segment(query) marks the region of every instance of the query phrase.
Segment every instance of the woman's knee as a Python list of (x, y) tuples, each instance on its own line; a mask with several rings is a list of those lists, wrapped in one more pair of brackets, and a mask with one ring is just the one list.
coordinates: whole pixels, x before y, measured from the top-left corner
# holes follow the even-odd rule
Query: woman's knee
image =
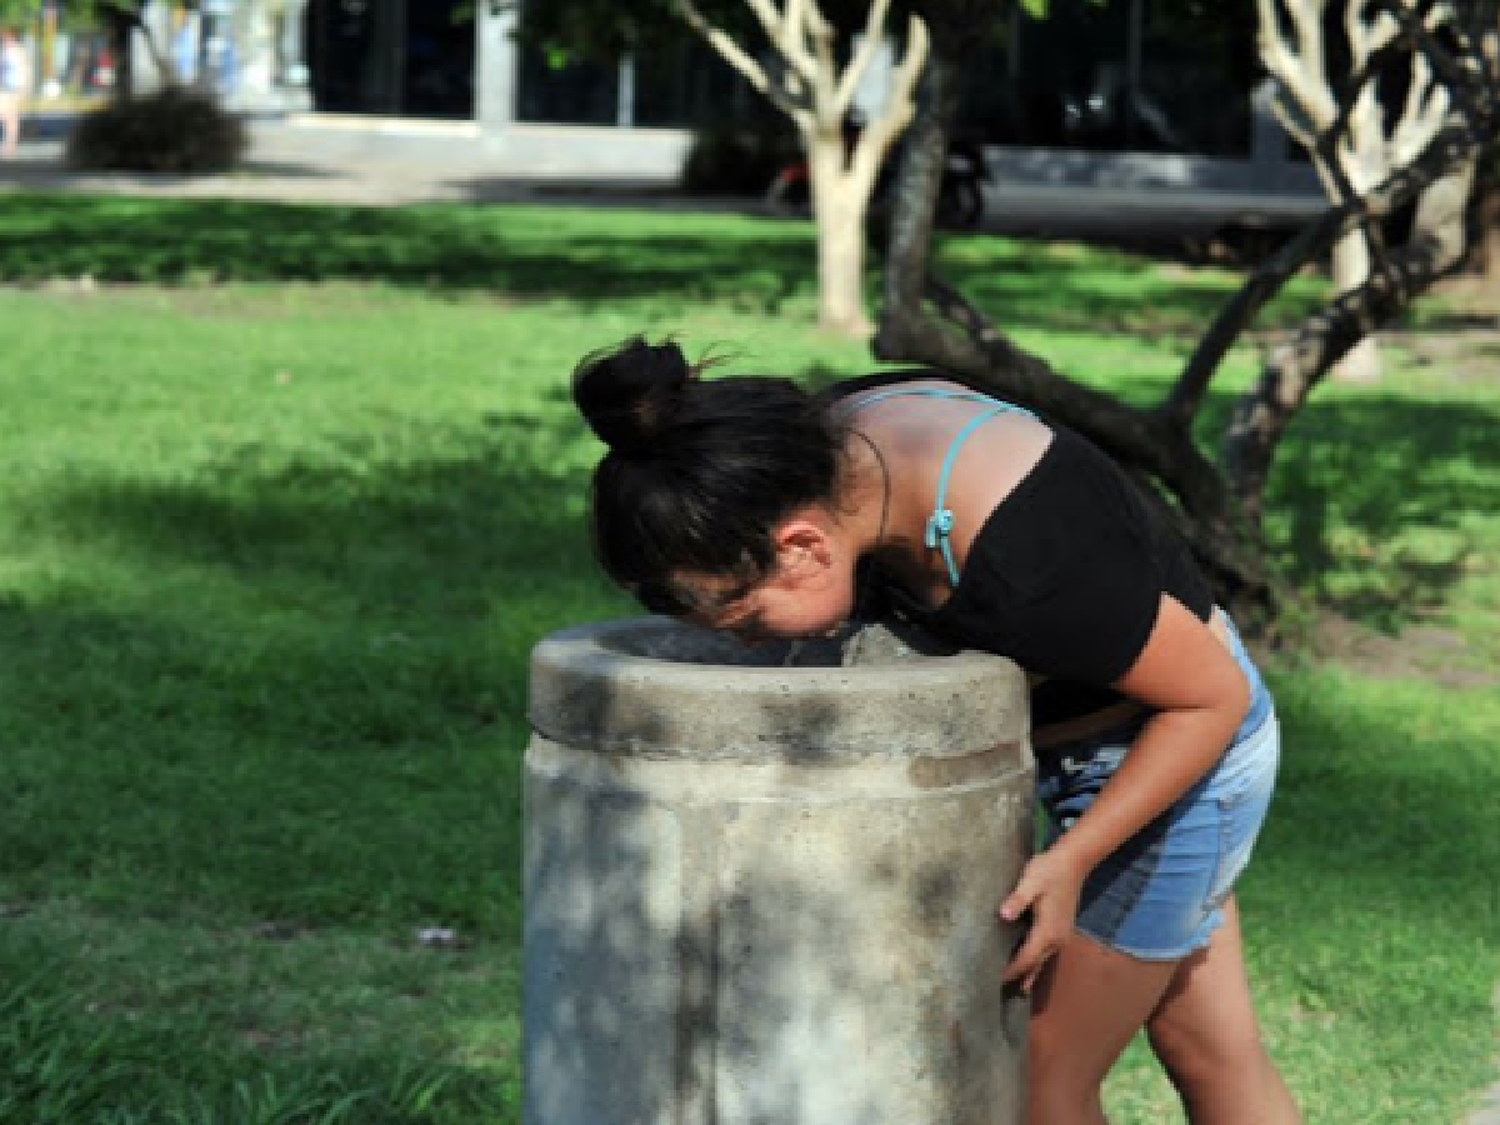
[(1254, 1023), (1206, 1028), (1171, 1020), (1153, 1020), (1147, 1024), (1148, 1041), (1153, 1052), (1179, 1091), (1191, 1101), (1193, 1093), (1235, 1088), (1248, 1081), (1254, 1083), (1271, 1064)]
[(1102, 1084), (1108, 1072), (1108, 1062), (1096, 1059), (1063, 1036), (1052, 1036), (1034, 1024), (1028, 1047), (1029, 1119), (1032, 1125), (1103, 1121), (1101, 1096)]
[(1102, 1125), (1106, 1120), (1103, 1113), (1101, 1094), (1102, 1080), (1089, 1075), (1080, 1074), (1064, 1065), (1055, 1065), (1065, 1061), (1056, 1058), (1039, 1060), (1034, 1049), (1030, 1056), (1027, 1109), (1029, 1125)]

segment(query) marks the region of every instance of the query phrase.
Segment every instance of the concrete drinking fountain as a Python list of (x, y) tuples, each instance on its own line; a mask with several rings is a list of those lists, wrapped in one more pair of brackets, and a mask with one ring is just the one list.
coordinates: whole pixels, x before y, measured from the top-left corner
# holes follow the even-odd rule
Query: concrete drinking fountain
[(530, 716), (535, 732), (527, 752), (524, 971), (525, 1125), (1013, 1125), (1024, 1119), (1026, 1004), (999, 980), (1020, 933), (994, 914), (1031, 851), (1033, 776), (1024, 675), (1002, 657), (946, 650), (899, 624), (863, 626), (833, 639), (747, 647), (660, 617), (578, 627), (546, 638), (533, 653)]

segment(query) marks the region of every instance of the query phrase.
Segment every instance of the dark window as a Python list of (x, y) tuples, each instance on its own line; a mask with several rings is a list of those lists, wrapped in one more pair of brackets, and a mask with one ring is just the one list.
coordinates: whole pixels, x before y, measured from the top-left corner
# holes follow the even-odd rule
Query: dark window
[(779, 112), (710, 47), (686, 30), (675, 42), (654, 47), (649, 63), (635, 65), (635, 123), (645, 126), (703, 126), (753, 122), (779, 116)]
[(466, 6), (459, 0), (408, 0), (407, 15), (403, 111), (409, 115), (440, 118), (472, 118), (474, 113), (475, 43), (476, 30), (473, 16), (460, 16)]
[(619, 84), (617, 62), (567, 62), (549, 59), (541, 49), (525, 44), (518, 47), (518, 80), (517, 119), (528, 122), (611, 125), (617, 122)]
[(1137, 103), (1137, 146), (1150, 151), (1169, 151), (1215, 156), (1242, 157), (1250, 154), (1252, 92), (1261, 75), (1256, 43), (1256, 14), (1254, 4), (1224, 3), (1220, 0), (1176, 1), (1169, 5), (1140, 0), (1144, 7), (1141, 55), (1140, 96)]
[(522, 121), (554, 123), (659, 127), (696, 127), (761, 120), (777, 112), (692, 30), (684, 26), (653, 32), (651, 42), (631, 60), (616, 57), (593, 59), (561, 54), (550, 56), (543, 48), (523, 42), (519, 47), (517, 114)]
[(1250, 149), (1250, 93), (1260, 72), (1255, 47), (1255, 6), (1223, 3), (1219, 0), (1176, 0), (1170, 5), (1141, 0), (1102, 5), (1086, 0), (1053, 0), (1047, 18), (1038, 21), (1017, 11), (999, 27), (975, 73), (960, 116), (961, 131), (987, 143), (1107, 151), (1164, 152), (1220, 156), (1245, 156)]
[(311, 0), (307, 13), (308, 58), (315, 108), (332, 112), (466, 118), (473, 116), (474, 46), (475, 30), (472, 18), (458, 18), (467, 7), (463, 0)]
[(369, 0), (312, 0), (308, 9), (311, 76), (315, 106), (318, 110), (345, 113), (394, 113), (398, 110), (397, 63), (394, 40), (399, 22), (401, 0), (381, 5)]

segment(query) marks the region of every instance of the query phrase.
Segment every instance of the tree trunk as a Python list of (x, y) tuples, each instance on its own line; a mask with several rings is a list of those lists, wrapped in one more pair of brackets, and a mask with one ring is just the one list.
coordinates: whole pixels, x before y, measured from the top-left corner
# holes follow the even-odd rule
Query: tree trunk
[[(1385, 128), (1371, 89), (1357, 100), (1348, 120), (1345, 145), (1333, 147), (1321, 155), (1314, 153), (1314, 163), (1329, 199), (1336, 205), (1365, 196), (1393, 170), (1385, 141)], [(1334, 245), (1330, 260), (1330, 278), (1336, 299), (1365, 286), (1375, 265), (1376, 252), (1384, 246), (1379, 234), (1383, 214), (1372, 214), (1368, 226), (1349, 231)], [(1353, 385), (1373, 386), (1381, 376), (1381, 361), (1377, 341), (1372, 335), (1358, 341), (1328, 372), (1333, 380)]]
[(844, 140), (840, 134), (818, 134), (804, 138), (809, 154), (810, 185), (817, 238), (819, 298), (818, 322), (823, 329), (858, 338), (868, 338), (874, 327), (866, 314), (863, 293), (865, 249), (865, 221), (872, 184), (846, 161)]
[(134, 96), (135, 81), (132, 46), (132, 34), (136, 21), (132, 15), (120, 9), (106, 5), (100, 12), (100, 17), (105, 29), (105, 38), (114, 57), (114, 79), (112, 95), (116, 99), (127, 100)]
[(1420, 197), (1411, 240), (1360, 288), (1340, 296), (1305, 321), (1288, 340), (1271, 350), (1258, 384), (1237, 403), (1226, 438), (1225, 461), (1232, 487), (1248, 519), (1259, 526), (1265, 487), (1274, 455), (1287, 426), (1314, 387), (1355, 343), (1389, 320), (1461, 262), (1465, 243), (1464, 212), (1474, 178), (1475, 158), (1471, 150), (1470, 156), (1431, 184)]
[(903, 316), (921, 309), (925, 297), (935, 213), (948, 146), (947, 130), (956, 113), (962, 89), (962, 58), (955, 59), (941, 40), (935, 42), (918, 88), (916, 110), (907, 131), (889, 194), (889, 219), (883, 287), (884, 299), (880, 327), (873, 349), (880, 358), (890, 358), (901, 351), (897, 337)]
[(854, 42), (846, 66), (839, 67), (836, 28), (823, 14), (816, 0), (786, 0), (781, 8), (772, 0), (748, 0), (779, 59), (780, 70), (773, 70), (702, 13), (696, 0), (674, 0), (673, 6), (721, 56), (796, 124), (806, 152), (818, 242), (819, 324), (826, 329), (866, 339), (873, 331), (863, 305), (864, 226), (870, 198), (880, 164), (911, 117), (912, 97), (928, 53), (928, 27), (916, 13), (908, 13), (904, 56), (891, 73), (884, 110), (867, 123), (851, 147), (846, 148), (845, 128), (859, 83), (884, 40), (891, 0), (870, 0), (863, 32)]
[(136, 94), (136, 77), (134, 63), (134, 35), (138, 32), (156, 71), (159, 83), (170, 84), (175, 78), (169, 61), (162, 52), (143, 15), (144, 0), (126, 4), (109, 4), (100, 9), (100, 18), (115, 61), (115, 82), (112, 97), (126, 101)]
[[(1331, 260), (1331, 278), (1335, 295), (1340, 296), (1358, 289), (1368, 281), (1373, 264), (1367, 237), (1362, 230), (1356, 230), (1344, 236), (1334, 247)], [(1358, 385), (1372, 385), (1378, 382), (1381, 374), (1381, 362), (1377, 342), (1374, 337), (1366, 337), (1358, 342), (1335, 366), (1331, 376), (1338, 381)]]
[(1481, 276), (1490, 287), (1500, 286), (1500, 157), (1493, 153), (1489, 158), (1494, 167), (1483, 175), (1470, 206), (1470, 228), (1471, 250), (1469, 267), (1471, 271)]

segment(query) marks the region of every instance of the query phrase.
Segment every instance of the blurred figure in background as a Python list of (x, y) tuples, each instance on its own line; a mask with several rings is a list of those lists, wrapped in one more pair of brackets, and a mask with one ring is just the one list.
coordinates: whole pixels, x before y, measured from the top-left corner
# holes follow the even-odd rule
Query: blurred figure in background
[(31, 71), (29, 54), (23, 42), (11, 28), (0, 29), (0, 125), (4, 128), (3, 155), (9, 159), (16, 154), (20, 136), (22, 100), (29, 91), (31, 84)]

